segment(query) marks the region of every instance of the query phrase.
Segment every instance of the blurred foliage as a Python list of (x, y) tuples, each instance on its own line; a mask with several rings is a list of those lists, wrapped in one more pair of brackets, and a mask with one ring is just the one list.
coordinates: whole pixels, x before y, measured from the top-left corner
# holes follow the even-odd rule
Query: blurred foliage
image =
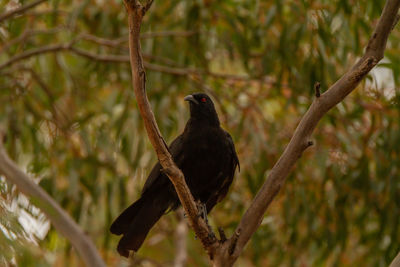
[[(288, 142), (299, 120), (313, 100), (313, 83), (319, 80), (323, 92), (348, 69), (361, 54), (384, 5), (383, 0), (244, 1), (172, 0), (155, 1), (142, 26), (142, 46), (147, 64), (148, 95), (161, 130), (168, 143), (183, 130), (189, 112), (182, 97), (196, 91), (205, 91), (214, 97), (223, 125), (232, 135), (235, 141), (242, 167), (227, 198), (209, 216), (214, 227), (221, 226), (230, 234)], [(136, 199), (156, 157), (148, 140), (133, 96), (126, 38), (128, 29), (122, 0), (52, 0), (0, 24), (0, 125), (7, 133), (6, 148), (13, 159), (25, 170), (76, 220), (95, 242), (109, 266), (127, 266), (127, 260), (120, 258), (115, 250), (118, 238), (109, 234), (109, 225), (119, 212)], [(237, 266), (386, 266), (400, 249), (400, 95), (397, 89), (400, 81), (400, 33), (397, 26), (390, 37), (384, 61), (347, 99), (323, 118), (313, 136), (317, 144), (305, 152), (267, 213), (260, 227), (238, 261)], [(2, 178), (0, 182), (0, 265), (7, 262), (23, 266), (82, 266), (82, 262), (66, 240), (52, 228), (42, 237), (31, 234), (35, 232), (19, 222), (28, 215), (36, 219), (41, 216), (30, 203), (17, 210), (9, 208), (19, 204), (20, 193)], [(172, 265), (175, 255), (174, 232), (178, 220), (171, 212), (157, 224), (136, 257), (134, 265)], [(188, 266), (207, 266), (209, 260), (190, 230), (187, 237)], [(10, 8), (31, 2), (14, 0), (0, 2), (1, 13)], [(50, 52), (45, 50), (50, 46), (58, 46)]]

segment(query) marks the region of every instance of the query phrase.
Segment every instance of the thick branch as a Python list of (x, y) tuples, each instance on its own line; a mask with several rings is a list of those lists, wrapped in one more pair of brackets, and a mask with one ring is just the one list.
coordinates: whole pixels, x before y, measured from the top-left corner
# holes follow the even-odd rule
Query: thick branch
[(87, 266), (96, 267), (101, 267), (106, 266), (97, 251), (96, 248), (90, 239), (65, 211), (40, 187), (35, 183), (23, 172), (19, 168), (8, 156), (0, 141), (0, 172), (12, 183), (16, 185), (21, 192), (30, 197), (31, 201), (46, 214), (55, 228), (70, 241), (73, 246), (80, 255)]
[(141, 53), (140, 40), (140, 29), (143, 17), (150, 5), (142, 6), (138, 1), (128, 0), (124, 1), (128, 13), (129, 27), (129, 49), (134, 91), (141, 115), (144, 121), (145, 127), (151, 143), (155, 149), (158, 158), (163, 170), (167, 175), (173, 184), (175, 188), (180, 201), (188, 216), (189, 222), (198, 237), (212, 259), (215, 247), (218, 243), (214, 235), (210, 233), (206, 223), (199, 215), (198, 217), (199, 212), (192, 195), (185, 181), (184, 176), (180, 169), (176, 166), (165, 142), (160, 132), (150, 105), (147, 98), (145, 85), (146, 81), (146, 77)]
[(5, 20), (15, 15), (23, 13), (32, 8), (46, 1), (47, 0), (37, 0), (35, 1), (30, 3), (22, 6), (18, 8), (11, 10), (0, 15), (0, 23)]
[(225, 262), (232, 264), (240, 254), (246, 244), (259, 226), (266, 210), (279, 191), (290, 171), (303, 152), (309, 145), (309, 138), (323, 115), (346, 97), (351, 92), (355, 89), (360, 82), (368, 73), (383, 57), (388, 37), (400, 6), (400, 1), (396, 0), (388, 0), (385, 5), (384, 9), (363, 56), (354, 66), (323, 94), (316, 98), (298, 125), (290, 142), (276, 164), (275, 164), (262, 187), (259, 191), (237, 227), (241, 232), (234, 251), (232, 257), (228, 257)]

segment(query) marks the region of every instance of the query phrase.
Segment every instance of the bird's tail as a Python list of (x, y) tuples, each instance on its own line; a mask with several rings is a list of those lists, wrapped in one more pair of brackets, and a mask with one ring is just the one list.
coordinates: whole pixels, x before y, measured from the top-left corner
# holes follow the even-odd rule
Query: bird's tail
[(170, 206), (167, 196), (159, 195), (155, 197), (145, 194), (139, 199), (121, 213), (117, 219), (113, 223), (110, 228), (111, 233), (118, 235), (123, 235), (119, 242), (117, 249), (121, 256), (129, 257), (129, 250), (137, 251), (141, 246), (150, 230)]

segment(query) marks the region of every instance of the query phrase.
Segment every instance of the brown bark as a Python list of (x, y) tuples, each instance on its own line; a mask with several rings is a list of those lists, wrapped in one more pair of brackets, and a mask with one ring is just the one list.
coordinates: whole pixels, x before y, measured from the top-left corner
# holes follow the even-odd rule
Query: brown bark
[(395, 258), (393, 260), (389, 266), (390, 267), (400, 267), (400, 251)]

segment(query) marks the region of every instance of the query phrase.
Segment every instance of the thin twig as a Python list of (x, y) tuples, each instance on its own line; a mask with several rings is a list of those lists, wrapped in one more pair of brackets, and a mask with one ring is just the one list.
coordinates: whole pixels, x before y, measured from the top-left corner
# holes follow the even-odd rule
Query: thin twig
[(220, 238), (220, 242), (224, 243), (225, 242), (227, 241), (227, 238), (224, 231), (222, 227), (218, 227), (218, 230)]
[(240, 236), (241, 230), (240, 228), (237, 228), (234, 233), (234, 234), (230, 240), (229, 247), (228, 246), (228, 251), (229, 255), (232, 255), (236, 247), (238, 240)]
[(152, 5), (154, 1), (155, 0), (148, 0), (146, 4), (142, 7), (143, 11), (143, 17), (145, 13), (149, 10)]
[(321, 84), (318, 82), (317, 81), (314, 85), (315, 96), (318, 98), (319, 98), (321, 94), (320, 92), (320, 88)]
[(76, 54), (87, 58), (91, 60), (105, 62), (111, 62), (124, 63), (128, 63), (129, 61), (129, 57), (124, 55), (102, 55), (93, 53), (77, 48), (73, 47), (69, 47), (68, 50)]

